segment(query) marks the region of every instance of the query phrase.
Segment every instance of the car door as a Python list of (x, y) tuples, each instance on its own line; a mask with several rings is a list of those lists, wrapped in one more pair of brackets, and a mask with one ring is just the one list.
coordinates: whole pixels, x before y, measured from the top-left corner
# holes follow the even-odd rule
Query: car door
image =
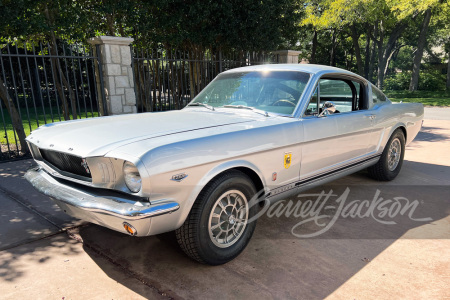
[(336, 108), (336, 112), (327, 117), (335, 119), (337, 129), (337, 133), (334, 144), (335, 155), (334, 156), (336, 164), (334, 167), (339, 168), (345, 165), (353, 163), (363, 159), (367, 156), (370, 140), (373, 129), (373, 116), (370, 112), (366, 110), (364, 103), (367, 97), (366, 87), (363, 83), (347, 77), (332, 76), (334, 77), (320, 79), (319, 83), (320, 87), (320, 105), (322, 105), (327, 101), (333, 102)]
[[(363, 160), (367, 153), (370, 135), (372, 128), (372, 122), (364, 105), (366, 92), (365, 86), (357, 85), (350, 80), (334, 76), (319, 79), (316, 91), (311, 99), (303, 117), (304, 137), (304, 143), (302, 147), (302, 161), (300, 173), (300, 179), (302, 180), (328, 173), (359, 160)], [(322, 105), (328, 101), (335, 103), (337, 111), (331, 115), (318, 116), (322, 111)]]
[(301, 180), (316, 176), (317, 175), (329, 171), (331, 166), (337, 162), (336, 153), (334, 150), (335, 146), (335, 140), (337, 133), (337, 126), (335, 118), (322, 117), (318, 117), (319, 111), (319, 87), (317, 86), (313, 95), (310, 100), (307, 108), (301, 120), (303, 124), (303, 142), (301, 146), (302, 158), (300, 172), (300, 178)]

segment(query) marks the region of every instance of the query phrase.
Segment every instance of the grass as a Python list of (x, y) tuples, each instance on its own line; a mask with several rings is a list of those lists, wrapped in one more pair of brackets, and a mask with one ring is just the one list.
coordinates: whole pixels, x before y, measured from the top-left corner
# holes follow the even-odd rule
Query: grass
[[(36, 111), (33, 106), (33, 108), (29, 108), (29, 118), (28, 120), (26, 108), (21, 108), (21, 115), (25, 132), (28, 137), (31, 131), (37, 128), (42, 125), (54, 122), (59, 122), (58, 111), (57, 107), (52, 107), (50, 112), (50, 107), (45, 107), (45, 114), (43, 108), (36, 108)], [(0, 144), (6, 145), (7, 141), (7, 137), (10, 144), (15, 144), (15, 140), (13, 128), (10, 116), (8, 112), (3, 107), (3, 117), (0, 112)], [(88, 117), (97, 117), (99, 112), (94, 112), (93, 114), (89, 111), (87, 114)], [(79, 114), (78, 118), (85, 119), (86, 115), (83, 110), (81, 117)], [(51, 110), (53, 115), (53, 122), (51, 117)], [(62, 116), (60, 120), (64, 120)], [(18, 143), (18, 138), (16, 135), (17, 141)], [(71, 119), (74, 118), (70, 115)], [(6, 126), (6, 132), (4, 131)]]
[(426, 106), (446, 106), (446, 107), (450, 106), (450, 91), (417, 91), (413, 92), (407, 91), (384, 91), (391, 101), (396, 102), (401, 102), (399, 101), (408, 102), (417, 102), (421, 103)]

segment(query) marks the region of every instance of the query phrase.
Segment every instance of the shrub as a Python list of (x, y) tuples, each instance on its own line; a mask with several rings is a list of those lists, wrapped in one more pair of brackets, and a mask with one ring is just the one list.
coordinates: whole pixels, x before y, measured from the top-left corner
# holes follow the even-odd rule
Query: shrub
[[(436, 91), (441, 90), (439, 91), (445, 90), (446, 76), (438, 70), (426, 70), (420, 72), (418, 88), (419, 90)], [(411, 78), (411, 72), (407, 72), (397, 73), (389, 76), (385, 79), (384, 86), (384, 90), (408, 90)]]
[(407, 90), (409, 87), (409, 85), (411, 77), (411, 72), (404, 72), (400, 73), (396, 73), (387, 77), (386, 78), (384, 82), (384, 89), (387, 90)]

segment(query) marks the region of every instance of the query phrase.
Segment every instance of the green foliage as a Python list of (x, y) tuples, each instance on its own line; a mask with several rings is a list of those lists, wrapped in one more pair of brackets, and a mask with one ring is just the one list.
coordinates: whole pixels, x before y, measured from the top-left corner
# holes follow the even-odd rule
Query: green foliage
[(289, 0), (243, 1), (239, 0), (157, 0), (143, 1), (133, 0), (129, 1), (113, 0), (58, 0), (54, 1), (36, 0), (1, 0), (0, 5), (1, 16), (0, 23), (1, 36), (3, 40), (30, 39), (48, 40), (52, 32), (60, 39), (85, 43), (89, 38), (98, 35), (130, 36), (135, 38), (135, 44), (144, 46), (160, 44), (166, 46), (196, 49), (225, 48), (252, 50), (273, 50), (283, 43), (291, 44), (295, 43), (301, 15), (301, 5), (295, 1)]
[(421, 103), (427, 106), (450, 106), (450, 92), (442, 91), (416, 91), (412, 92), (408, 91), (386, 91), (385, 93), (391, 101), (396, 102), (406, 102)]
[(407, 72), (396, 73), (386, 78), (384, 84), (384, 89), (387, 90), (396, 90), (394, 91), (401, 90), (407, 90), (409, 87), (409, 85), (411, 77), (411, 72)]
[[(445, 82), (446, 78), (444, 73), (443, 75), (439, 70), (432, 70), (421, 71), (419, 79), (419, 90), (430, 91), (441, 91), (445, 90)], [(385, 79), (385, 84), (384, 88), (387, 90), (397, 91), (402, 90), (407, 90), (409, 86), (411, 76), (411, 72), (407, 71), (405, 72), (397, 73), (390, 76)]]

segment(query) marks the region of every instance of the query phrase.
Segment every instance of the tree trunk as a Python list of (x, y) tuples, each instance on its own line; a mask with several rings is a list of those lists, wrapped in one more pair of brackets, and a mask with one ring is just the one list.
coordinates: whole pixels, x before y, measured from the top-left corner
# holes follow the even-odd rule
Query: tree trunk
[[(52, 66), (52, 72), (54, 76), (54, 83), (58, 93), (61, 99), (62, 105), (62, 110), (63, 116), (65, 120), (70, 120), (69, 111), (66, 97), (62, 86), (62, 82), (65, 82), (68, 90), (69, 90), (69, 94), (72, 99), (72, 103), (74, 102), (74, 98), (73, 91), (69, 89), (69, 85), (67, 85), (67, 81), (62, 71), (59, 59), (56, 56), (58, 55), (57, 50), (57, 46), (56, 37), (53, 29), (50, 29), (50, 52), (53, 57), (51, 58)], [(53, 24), (53, 17), (50, 13), (46, 5), (44, 13), (49, 24)], [(76, 110), (74, 113), (74, 120), (76, 117)]]
[(61, 68), (59, 59), (54, 56), (57, 56), (56, 43), (56, 38), (55, 40), (54, 35), (52, 32), (52, 37), (50, 40), (50, 52), (53, 57), (51, 58), (52, 64), (51, 64), (53, 75), (54, 73), (54, 83), (57, 91), (61, 100), (62, 106), (61, 106), (64, 119), (65, 120), (70, 120), (68, 105), (67, 101), (61, 81), (60, 81), (63, 76)]
[(318, 44), (317, 37), (317, 32), (315, 29), (314, 32), (312, 43), (311, 58), (311, 59), (310, 63), (313, 64), (315, 63), (316, 52), (317, 48), (317, 42)]
[(335, 66), (335, 52), (336, 46), (335, 48), (336, 40), (336, 30), (333, 30), (332, 37), (332, 46), (330, 54), (330, 64), (331, 66)]
[(365, 54), (364, 73), (364, 77), (367, 79), (369, 79), (369, 75), (370, 57), (370, 43), (371, 27), (369, 26), (367, 26), (367, 30), (365, 48)]
[(418, 40), (418, 44), (414, 59), (409, 91), (414, 91), (418, 89), (418, 85), (420, 69), (422, 59), (423, 55), (423, 51), (426, 43), (426, 38), (427, 32), (431, 17), (431, 9), (427, 9), (425, 12), (424, 20), (423, 20)]
[(378, 23), (375, 23), (374, 30), (373, 40), (371, 54), (369, 66), (368, 75), (368, 80), (371, 82), (373, 82), (373, 74), (375, 63), (376, 54), (377, 50), (377, 46), (378, 30)]
[(353, 43), (354, 51), (354, 53), (356, 57), (357, 66), (358, 74), (362, 76), (363, 74), (363, 66), (362, 62), (361, 53), (359, 45), (359, 35), (354, 24), (352, 24), (351, 27), (351, 35)]
[(378, 76), (377, 85), (380, 89), (383, 87), (385, 70), (387, 66), (388, 60), (392, 53), (396, 43), (405, 29), (407, 28), (407, 22), (401, 22), (396, 25), (390, 34), (389, 38), (383, 51), (382, 52), (383, 46), (383, 38), (384, 34), (382, 24), (381, 22), (380, 38), (378, 46), (379, 51), (378, 72)]
[(379, 39), (377, 42), (378, 54), (378, 58), (377, 83), (377, 87), (380, 89), (384, 81), (384, 73), (385, 63), (386, 63), (383, 59), (383, 47), (384, 37), (383, 24), (384, 23), (380, 22), (379, 31)]
[(26, 136), (21, 118), (14, 104), (12, 99), (9, 94), (5, 84), (0, 77), (0, 97), (2, 99), (11, 118), (13, 127), (17, 134), (19, 139), (20, 147), (20, 151), (23, 153), (28, 153), (28, 147), (25, 140)]
[(113, 14), (106, 14), (106, 23), (108, 32), (110, 36), (115, 36), (115, 32), (114, 23), (115, 23), (114, 16)]

